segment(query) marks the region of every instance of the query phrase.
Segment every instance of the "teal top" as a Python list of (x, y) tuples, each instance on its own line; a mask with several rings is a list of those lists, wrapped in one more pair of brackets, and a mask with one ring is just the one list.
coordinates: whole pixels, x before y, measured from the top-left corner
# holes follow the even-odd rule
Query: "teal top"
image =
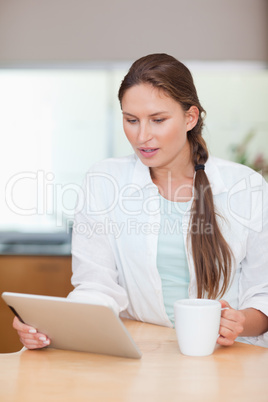
[(190, 202), (172, 202), (160, 196), (161, 220), (161, 225), (158, 238), (157, 259), (157, 266), (162, 282), (162, 289), (165, 308), (170, 321), (174, 324), (174, 302), (179, 299), (188, 298), (188, 290), (190, 279), (188, 265), (184, 243), (182, 222), (183, 216)]

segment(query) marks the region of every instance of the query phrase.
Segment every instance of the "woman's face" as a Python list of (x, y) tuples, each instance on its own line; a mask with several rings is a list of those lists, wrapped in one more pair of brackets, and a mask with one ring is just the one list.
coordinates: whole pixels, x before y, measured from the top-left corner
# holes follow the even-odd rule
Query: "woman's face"
[(182, 108), (180, 104), (167, 95), (162, 91), (148, 84), (140, 84), (132, 87), (125, 92), (122, 101), (123, 123), (125, 133), (135, 152), (144, 164), (152, 168), (165, 168), (170, 169), (180, 166), (183, 161), (189, 161), (190, 153), (190, 149), (187, 137), (187, 131), (191, 130), (196, 124), (198, 117), (198, 109), (193, 106), (186, 113)]

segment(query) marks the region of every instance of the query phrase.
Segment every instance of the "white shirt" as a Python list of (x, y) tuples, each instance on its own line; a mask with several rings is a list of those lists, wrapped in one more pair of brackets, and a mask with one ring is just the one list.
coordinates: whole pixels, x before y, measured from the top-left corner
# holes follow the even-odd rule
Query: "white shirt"
[[(160, 211), (158, 189), (151, 179), (149, 169), (134, 155), (123, 158), (105, 160), (94, 165), (87, 174), (77, 204), (77, 209), (73, 230), (72, 252), (73, 258), (73, 270), (72, 283), (76, 289), (68, 296), (73, 299), (108, 305), (122, 315), (138, 320), (171, 327), (172, 325), (165, 311), (160, 277), (156, 266), (158, 233), (160, 225)], [(234, 259), (231, 269), (231, 285), (223, 297), (234, 309), (255, 308), (268, 315), (268, 186), (261, 176), (247, 167), (217, 158), (210, 157), (205, 166), (206, 172), (212, 188), (215, 207), (220, 216), (218, 220), (223, 235), (233, 251)], [(195, 298), (197, 294), (197, 285), (191, 247), (187, 247), (187, 233), (191, 203), (183, 218), (183, 231), (190, 276), (189, 298)], [(268, 332), (258, 337), (242, 338), (247, 342), (268, 347)]]

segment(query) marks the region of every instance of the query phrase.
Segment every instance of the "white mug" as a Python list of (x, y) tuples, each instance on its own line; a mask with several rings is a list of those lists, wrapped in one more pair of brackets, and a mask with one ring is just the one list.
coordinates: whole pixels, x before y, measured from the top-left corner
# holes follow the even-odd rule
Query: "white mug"
[(190, 356), (206, 356), (212, 354), (214, 350), (218, 336), (221, 316), (221, 306), (220, 301), (204, 299), (183, 299), (181, 300), (177, 300), (174, 305), (175, 321), (175, 326), (177, 338), (180, 350), (182, 354)]

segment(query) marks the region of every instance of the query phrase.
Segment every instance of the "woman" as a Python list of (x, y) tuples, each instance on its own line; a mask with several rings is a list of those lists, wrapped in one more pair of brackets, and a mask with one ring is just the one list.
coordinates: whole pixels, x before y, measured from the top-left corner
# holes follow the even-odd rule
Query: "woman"
[[(173, 306), (175, 299), (199, 297), (220, 299), (223, 308), (218, 343), (222, 345), (231, 345), (239, 335), (244, 341), (268, 347), (268, 253), (267, 249), (268, 233), (268, 188), (262, 177), (246, 167), (240, 165), (210, 157), (202, 134), (204, 111), (199, 101), (191, 74), (184, 65), (172, 57), (165, 54), (154, 54), (139, 59), (133, 64), (120, 87), (119, 98), (123, 114), (124, 131), (136, 154), (125, 158), (106, 160), (94, 165), (87, 175), (78, 202), (73, 232), (73, 273), (72, 282), (76, 289), (68, 296), (73, 299), (108, 305), (123, 316), (160, 325), (172, 326), (174, 322)], [(45, 335), (37, 333), (35, 329), (22, 324), (15, 318), (14, 323), (23, 344), (30, 349), (46, 346), (50, 341)]]

